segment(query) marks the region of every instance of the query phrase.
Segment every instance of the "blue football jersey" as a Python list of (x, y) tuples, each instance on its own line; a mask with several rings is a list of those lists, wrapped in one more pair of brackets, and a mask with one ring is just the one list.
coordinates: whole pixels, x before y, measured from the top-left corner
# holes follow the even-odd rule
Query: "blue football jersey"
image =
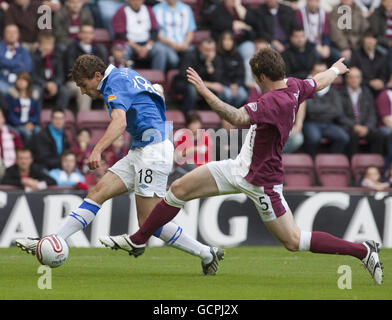
[(127, 68), (117, 68), (110, 64), (98, 88), (103, 95), (108, 107), (109, 116), (114, 108), (122, 109), (126, 112), (127, 130), (131, 135), (132, 141), (131, 149), (145, 146), (149, 144), (158, 143), (168, 138), (172, 129), (171, 125), (167, 123), (165, 114), (166, 106), (164, 100), (156, 91), (150, 82), (134, 70)]

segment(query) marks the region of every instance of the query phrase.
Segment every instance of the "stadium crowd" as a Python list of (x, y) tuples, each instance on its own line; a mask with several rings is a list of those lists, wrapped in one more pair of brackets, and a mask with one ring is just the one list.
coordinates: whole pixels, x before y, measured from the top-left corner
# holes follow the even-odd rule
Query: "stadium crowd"
[[(108, 0), (95, 1), (80, 0), (0, 0), (0, 7), (0, 126), (0, 175), (2, 185), (13, 185), (29, 190), (41, 190), (53, 185), (80, 188), (86, 190), (97, 182), (107, 169), (127, 153), (130, 138), (122, 135), (103, 155), (101, 168), (89, 173), (87, 162), (92, 142), (92, 133), (89, 128), (79, 127), (68, 130), (65, 118), (70, 110), (76, 118), (79, 112), (104, 108), (103, 101), (92, 101), (90, 97), (81, 94), (79, 89), (67, 74), (78, 56), (87, 53), (96, 55), (117, 67), (131, 67), (144, 72), (149, 80), (161, 83), (165, 88), (168, 109), (181, 111), (186, 120), (188, 131), (180, 130), (175, 134), (175, 146), (185, 144), (175, 158), (186, 155), (187, 163), (176, 163), (173, 178), (212, 159), (212, 154), (219, 154), (219, 150), (230, 146), (214, 142), (206, 133), (198, 134), (196, 129), (207, 128), (197, 111), (209, 109), (198, 95), (194, 87), (186, 81), (186, 68), (190, 66), (197, 71), (210, 89), (226, 102), (237, 107), (257, 99), (261, 92), (253, 80), (248, 62), (256, 50), (270, 46), (281, 53), (286, 63), (286, 76), (304, 79), (324, 70), (342, 56), (352, 71), (344, 78), (340, 78), (331, 86), (317, 93), (315, 98), (301, 105), (290, 137), (284, 149), (284, 153), (307, 152), (313, 159), (318, 153), (344, 154), (349, 158), (358, 153), (378, 154), (385, 158), (384, 170), (374, 167), (379, 177), (369, 167), (362, 185), (371, 189), (389, 187), (392, 156), (392, 0), (309, 0), (289, 1), (267, 0), (133, 0), (124, 1)], [(41, 4), (50, 7), (52, 14), (52, 29), (40, 30), (37, 24)], [(50, 119), (44, 124), (42, 120), (42, 110), (51, 110)], [(342, 6), (350, 9), (350, 19), (342, 16)], [(194, 132), (195, 143), (189, 143), (186, 132)], [(223, 121), (220, 126), (229, 132), (234, 127)]]

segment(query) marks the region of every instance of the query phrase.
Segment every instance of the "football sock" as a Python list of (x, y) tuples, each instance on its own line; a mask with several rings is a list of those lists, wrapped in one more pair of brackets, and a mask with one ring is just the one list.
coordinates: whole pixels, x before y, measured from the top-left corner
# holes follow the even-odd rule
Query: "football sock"
[(92, 200), (85, 198), (81, 205), (75, 210), (70, 213), (64, 220), (56, 233), (56, 234), (64, 239), (66, 239), (78, 231), (83, 229), (93, 221), (95, 217), (101, 206)]
[(178, 213), (181, 209), (185, 202), (176, 198), (169, 190), (166, 196), (162, 201), (157, 204), (143, 224), (136, 233), (130, 236), (132, 242), (138, 245), (145, 244), (152, 235), (162, 226), (163, 226), (172, 220)]
[(202, 244), (185, 233), (181, 227), (172, 222), (169, 222), (155, 232), (154, 235), (162, 240), (167, 244), (181, 250), (200, 257), (204, 263), (208, 263), (212, 261), (213, 257), (208, 246)]
[[(311, 252), (316, 253), (336, 254), (345, 255), (349, 255), (357, 258), (361, 260), (365, 258), (367, 255), (368, 250), (363, 244), (350, 242), (333, 236), (330, 234), (323, 232), (312, 232), (311, 235), (309, 248)], [(301, 236), (302, 238), (302, 231)]]

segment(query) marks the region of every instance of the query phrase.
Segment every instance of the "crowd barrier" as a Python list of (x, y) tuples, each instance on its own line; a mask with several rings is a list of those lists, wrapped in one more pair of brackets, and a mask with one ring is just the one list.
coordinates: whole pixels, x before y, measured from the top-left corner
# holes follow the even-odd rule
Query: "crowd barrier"
[[(358, 242), (368, 239), (372, 239), (381, 242), (383, 247), (392, 247), (392, 192), (384, 192), (370, 193), (360, 188), (336, 188), (329, 190), (325, 188), (315, 187), (302, 190), (286, 188), (284, 195), (294, 215), (295, 221), (303, 231), (324, 231), (347, 240)], [(189, 234), (204, 243), (226, 247), (241, 246), (278, 245), (278, 241), (272, 236), (262, 222), (252, 202), (243, 194), (233, 194), (190, 201), (174, 220)], [(61, 188), (55, 188), (45, 191), (26, 193), (20, 190), (5, 188), (0, 188), (0, 247), (8, 247), (14, 245), (14, 239), (21, 237), (37, 237), (55, 232), (62, 218), (79, 205), (85, 195), (84, 191)], [(106, 201), (93, 223), (84, 230), (73, 235), (68, 240), (70, 246), (85, 247), (97, 247), (101, 246), (98, 240), (101, 235), (131, 233), (138, 229), (134, 194), (130, 193)], [(164, 242), (152, 237), (149, 241), (149, 246), (161, 246)]]

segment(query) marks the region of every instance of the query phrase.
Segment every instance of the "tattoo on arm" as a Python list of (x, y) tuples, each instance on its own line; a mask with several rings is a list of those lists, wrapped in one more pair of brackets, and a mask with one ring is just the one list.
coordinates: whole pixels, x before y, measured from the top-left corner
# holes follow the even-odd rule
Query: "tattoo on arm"
[(250, 120), (249, 115), (245, 108), (238, 109), (220, 100), (217, 96), (213, 95), (213, 96), (207, 98), (206, 101), (215, 112), (223, 119), (234, 125), (245, 125), (250, 124)]

